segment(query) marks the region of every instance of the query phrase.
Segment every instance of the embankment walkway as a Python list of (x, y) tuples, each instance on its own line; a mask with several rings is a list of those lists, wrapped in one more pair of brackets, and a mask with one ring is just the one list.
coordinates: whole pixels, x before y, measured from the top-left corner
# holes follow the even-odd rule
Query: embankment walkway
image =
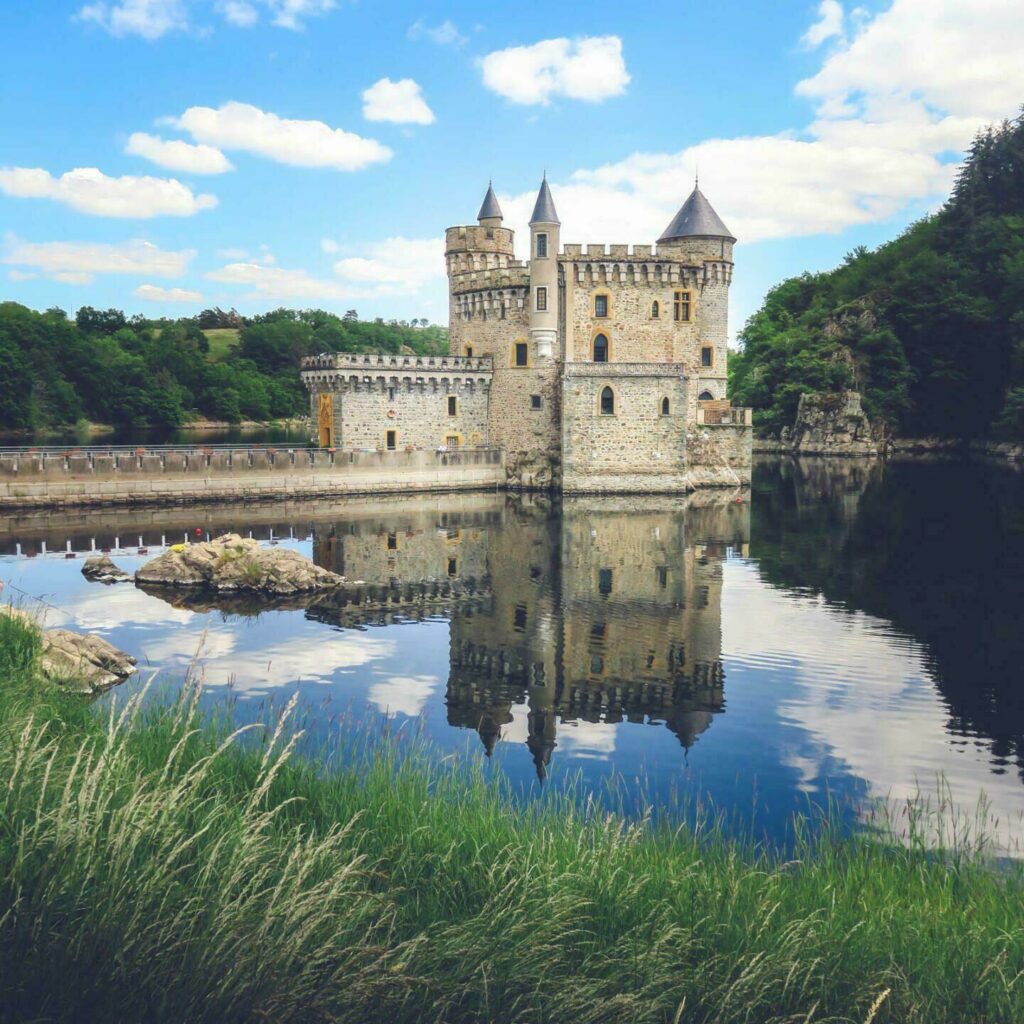
[(176, 446), (157, 448), (0, 448), (0, 508), (183, 504), (214, 501), (252, 501), (373, 494), (492, 489), (505, 484), (504, 453), (498, 447), (400, 451), (339, 450), (257, 446)]

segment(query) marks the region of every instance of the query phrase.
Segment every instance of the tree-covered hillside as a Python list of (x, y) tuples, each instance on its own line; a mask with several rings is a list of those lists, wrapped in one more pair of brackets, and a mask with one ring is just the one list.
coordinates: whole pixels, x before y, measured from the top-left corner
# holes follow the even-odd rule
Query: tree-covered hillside
[(856, 389), (862, 393), (866, 412), (898, 434), (1024, 438), (1024, 117), (981, 133), (973, 143), (950, 198), (940, 212), (913, 225), (902, 236), (874, 251), (856, 250), (834, 271), (789, 279), (773, 289), (740, 334), (742, 351), (730, 360), (730, 393), (735, 403), (755, 407), (759, 429), (772, 432), (793, 423), (800, 394)]
[(119, 310), (80, 309), (73, 321), (59, 308), (39, 313), (15, 303), (0, 303), (0, 430), (65, 426), (83, 419), (102, 423), (165, 426), (177, 426), (197, 416), (234, 422), (244, 419), (263, 420), (306, 413), (309, 404), (297, 370), (301, 357), (325, 351), (397, 353), (404, 348), (423, 355), (447, 352), (447, 329), (435, 326), (359, 321), (353, 312), (343, 317), (319, 310), (296, 311), (280, 309), (246, 320), (225, 314), (235, 326), (210, 331), (217, 336), (237, 329), (237, 344), (212, 344), (200, 325), (210, 322), (210, 310), (193, 319), (152, 321), (137, 317), (129, 319)]

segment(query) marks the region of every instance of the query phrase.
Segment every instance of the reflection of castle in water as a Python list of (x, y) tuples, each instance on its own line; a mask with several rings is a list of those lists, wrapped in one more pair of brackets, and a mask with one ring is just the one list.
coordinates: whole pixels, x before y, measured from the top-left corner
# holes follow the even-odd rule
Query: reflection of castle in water
[(514, 718), (513, 709), (526, 708), (527, 744), (542, 778), (557, 744), (559, 724), (573, 721), (664, 724), (688, 748), (724, 706), (721, 649), (722, 564), (729, 548), (747, 544), (750, 508), (746, 503), (688, 507), (678, 501), (581, 497), (564, 501), (559, 515), (545, 505), (501, 502), (445, 512), (413, 505), (368, 520), (341, 522), (315, 537), (314, 558), (359, 583), (309, 609), (311, 615), (348, 626), (446, 614), (451, 617), (451, 649), (446, 712), (451, 725), (477, 730), (488, 753)]

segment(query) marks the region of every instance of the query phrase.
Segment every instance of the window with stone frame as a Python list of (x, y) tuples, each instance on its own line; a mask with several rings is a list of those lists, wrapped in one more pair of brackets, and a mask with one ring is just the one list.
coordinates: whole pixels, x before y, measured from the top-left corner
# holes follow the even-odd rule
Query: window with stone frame
[(542, 397), (538, 394), (530, 395), (531, 409), (536, 411), (542, 409)]
[(674, 319), (678, 322), (689, 322), (691, 318), (691, 293), (688, 291), (676, 291), (674, 294)]
[(448, 416), (453, 417), (457, 415), (457, 397), (453, 395), (447, 396), (447, 412)]
[(548, 235), (545, 233), (538, 233), (536, 237), (536, 256), (539, 258), (546, 258), (548, 254)]
[(514, 349), (514, 365), (517, 367), (528, 367), (529, 363), (529, 356), (528, 343), (524, 342), (516, 342)]
[(548, 308), (548, 290), (546, 286), (538, 286), (536, 290), (536, 311), (546, 311)]
[(594, 297), (594, 314), (595, 318), (607, 318), (609, 310), (609, 297), (605, 294), (599, 294)]
[(701, 367), (711, 367), (714, 365), (713, 360), (713, 349), (709, 346), (703, 346), (701, 349)]
[(601, 415), (614, 415), (615, 411), (615, 399), (613, 390), (609, 386), (605, 386), (602, 390), (600, 396), (600, 409)]
[(602, 333), (595, 336), (593, 343), (593, 362), (609, 362), (609, 344), (607, 336)]
[(651, 308), (651, 319), (660, 319), (660, 304), (658, 300), (653, 300)]
[(662, 416), (670, 416), (670, 399), (666, 396), (661, 399), (660, 408), (660, 412)]

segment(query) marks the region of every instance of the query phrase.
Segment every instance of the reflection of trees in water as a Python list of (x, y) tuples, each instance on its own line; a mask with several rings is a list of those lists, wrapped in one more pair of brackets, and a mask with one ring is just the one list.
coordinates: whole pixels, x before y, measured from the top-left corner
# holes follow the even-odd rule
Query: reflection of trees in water
[(974, 463), (805, 459), (758, 462), (754, 475), (755, 512), (752, 518), (751, 551), (763, 580), (778, 587), (822, 593), (829, 601), (885, 619), (926, 647), (929, 669), (950, 710), (949, 731), (959, 737), (981, 736), (990, 743), (995, 772), (1014, 762), (1024, 778), (1024, 687), (1021, 682), (1024, 659), (1024, 475), (1006, 466)]

